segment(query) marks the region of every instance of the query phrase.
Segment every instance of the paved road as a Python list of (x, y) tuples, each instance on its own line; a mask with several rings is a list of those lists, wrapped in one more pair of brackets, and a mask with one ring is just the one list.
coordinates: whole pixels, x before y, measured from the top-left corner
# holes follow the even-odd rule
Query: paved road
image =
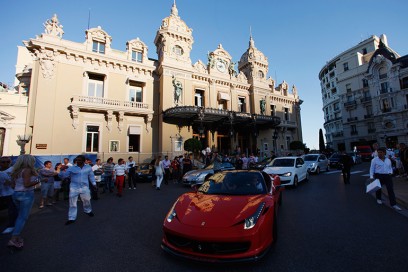
[[(177, 196), (190, 189), (179, 185), (171, 184), (163, 187), (161, 191), (153, 190), (149, 184), (140, 184), (137, 190), (126, 190), (124, 198), (117, 198), (113, 194), (103, 195), (102, 199), (93, 202), (95, 217), (91, 218), (80, 212), (76, 223), (69, 226), (64, 225), (67, 215), (67, 203), (62, 202), (53, 207), (41, 210), (34, 208), (24, 231), (26, 239), (24, 250), (11, 255), (6, 247), (0, 247), (0, 262), (2, 271), (187, 271), (383, 271), (408, 271), (408, 263), (404, 255), (408, 250), (408, 218), (383, 205), (379, 206), (373, 197), (364, 193), (364, 183), (367, 164), (355, 167), (354, 171), (359, 171), (352, 176), (351, 185), (345, 187), (338, 172), (311, 176), (310, 181), (299, 185), (298, 189), (288, 189), (284, 191), (283, 205), (279, 215), (279, 241), (265, 259), (256, 264), (217, 266), (198, 264), (174, 258), (160, 249), (162, 221)], [(1, 235), (0, 244), (6, 245), (8, 235)], [(0, 224), (4, 225), (4, 215), (3, 211), (0, 215)]]

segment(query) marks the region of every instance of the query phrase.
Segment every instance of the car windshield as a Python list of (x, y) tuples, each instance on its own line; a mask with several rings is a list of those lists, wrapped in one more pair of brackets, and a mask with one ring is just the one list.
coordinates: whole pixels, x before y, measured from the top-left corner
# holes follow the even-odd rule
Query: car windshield
[(293, 167), (294, 165), (295, 160), (290, 158), (286, 158), (288, 159), (276, 159), (273, 161), (271, 166), (280, 167)]
[(332, 159), (339, 159), (340, 157), (340, 155), (338, 154), (334, 154), (329, 158)]
[(318, 155), (307, 155), (304, 157), (304, 161), (316, 161), (318, 159)]
[(213, 175), (207, 180), (199, 187), (198, 191), (204, 194), (221, 195), (251, 195), (266, 194), (266, 186), (262, 174), (258, 172), (220, 172)]

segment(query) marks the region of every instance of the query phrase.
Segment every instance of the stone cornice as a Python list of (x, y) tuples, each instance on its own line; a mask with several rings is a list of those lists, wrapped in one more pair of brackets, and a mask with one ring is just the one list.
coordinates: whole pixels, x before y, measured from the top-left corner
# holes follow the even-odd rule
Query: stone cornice
[[(51, 50), (54, 52), (58, 52), (59, 55), (64, 55), (68, 60), (73, 59), (76, 61), (81, 60), (84, 62), (90, 61), (91, 62), (96, 62), (107, 67), (111, 67), (121, 69), (145, 71), (145, 73), (152, 75), (155, 69), (154, 62), (149, 60), (150, 65), (143, 63), (136, 63), (132, 61), (126, 59), (126, 52), (124, 51), (115, 50), (111, 53), (116, 54), (113, 56), (109, 56), (109, 54), (103, 54), (95, 53), (90, 51), (86, 51), (86, 45), (84, 44), (73, 43), (68, 41), (67, 45), (71, 44), (76, 46), (68, 47), (64, 44), (64, 40), (60, 41), (59, 44), (37, 38), (38, 39), (32, 39), (29, 41), (24, 42), (27, 48), (30, 52), (35, 53), (36, 49), (41, 51), (44, 50)], [(83, 46), (83, 49), (79, 48)], [(121, 56), (124, 59), (120, 59)]]

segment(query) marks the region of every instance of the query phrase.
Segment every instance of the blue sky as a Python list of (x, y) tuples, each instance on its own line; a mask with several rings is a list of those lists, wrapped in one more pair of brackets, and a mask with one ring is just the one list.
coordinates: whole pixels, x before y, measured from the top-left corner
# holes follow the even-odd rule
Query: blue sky
[[(284, 1), (270, 0), (223, 0), (176, 0), (179, 15), (193, 31), (194, 42), (191, 57), (194, 64), (197, 60), (207, 61), (206, 52), (215, 50), (220, 42), (236, 63), (248, 47), (250, 27), (257, 48), (267, 56), (269, 61), (269, 75), (279, 84), (284, 80), (291, 86), (296, 85), (299, 95), (304, 102), (301, 109), (302, 118), (303, 140), (310, 149), (318, 148), (318, 132), (324, 123), (320, 85), (318, 78), (319, 71), (327, 61), (372, 35), (387, 34), (389, 46), (402, 56), (408, 54), (408, 23), (406, 19), (408, 1), (404, 0), (359, 0), (308, 0), (288, 0)], [(0, 82), (13, 83), (17, 53), (17, 48), (22, 42), (41, 34), (44, 30), (43, 23), (56, 12), (65, 32), (64, 39), (80, 42), (85, 41), (85, 31), (88, 26), (88, 15), (90, 10), (90, 27), (100, 26), (112, 36), (112, 48), (125, 51), (127, 41), (138, 37), (149, 46), (149, 58), (158, 59), (153, 42), (162, 19), (169, 15), (174, 0), (155, 0), (151, 1), (121, 0), (112, 1), (100, 0), (81, 0), (60, 1), (52, 0), (28, 1), (1, 0), (2, 20), (0, 25), (1, 49)]]

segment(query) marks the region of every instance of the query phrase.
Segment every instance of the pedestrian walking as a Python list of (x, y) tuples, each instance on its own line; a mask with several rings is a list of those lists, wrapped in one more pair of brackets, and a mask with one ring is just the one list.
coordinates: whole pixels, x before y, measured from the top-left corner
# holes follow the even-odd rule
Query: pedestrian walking
[[(377, 155), (379, 156), (373, 158), (371, 162), (370, 171), (370, 180), (379, 179), (381, 184), (381, 185), (385, 185), (387, 189), (390, 203), (390, 205), (396, 210), (401, 212), (401, 208), (396, 204), (396, 200), (395, 195), (393, 188), (393, 182), (392, 177), (393, 171), (392, 167), (391, 160), (385, 156), (386, 154), (386, 149), (382, 147), (377, 149)], [(383, 203), (381, 197), (382, 193), (382, 189), (376, 190), (376, 197), (378, 205)]]
[(44, 205), (48, 206), (52, 206), (54, 204), (50, 203), (53, 201), (54, 193), (54, 176), (58, 175), (58, 172), (52, 168), (52, 162), (50, 161), (45, 161), (44, 164), (44, 168), (43, 168), (39, 170), (39, 174), (41, 179), (41, 199), (39, 208), (41, 209), (44, 208)]
[(2, 203), (8, 210), (8, 221), (7, 225), (2, 234), (6, 234), (11, 233), (14, 229), (15, 223), (18, 213), (16, 206), (13, 201), (13, 197), (14, 191), (12, 187), (11, 176), (11, 172), (13, 171), (13, 167), (11, 167), (11, 158), (6, 156), (0, 157), (0, 198)]
[(114, 168), (115, 183), (117, 190), (117, 195), (118, 197), (122, 197), (123, 195), (123, 191), (125, 179), (127, 171), (127, 168), (125, 163), (123, 159), (121, 158), (119, 159), (118, 160), (118, 164), (115, 165)]
[(166, 155), (164, 160), (162, 162), (164, 170), (164, 184), (167, 185), (168, 185), (168, 182), (170, 178), (170, 171), (171, 161), (169, 160), (167, 155)]
[(18, 249), (22, 249), (24, 245), (24, 241), (21, 236), (21, 233), (29, 216), (34, 200), (34, 186), (39, 183), (38, 174), (34, 167), (35, 165), (35, 159), (32, 155), (25, 154), (18, 157), (16, 162), (13, 167), (13, 171), (11, 172), (12, 188), (14, 185), (13, 201), (16, 206), (18, 213), (16, 220), (14, 229), (12, 233), (12, 236), (7, 245)]
[(344, 184), (350, 184), (350, 173), (353, 162), (353, 161), (352, 157), (348, 155), (345, 151), (343, 151), (340, 157), (340, 160)]
[(159, 155), (156, 160), (155, 162), (155, 166), (156, 184), (156, 190), (160, 190), (161, 183), (163, 179), (164, 171), (163, 163), (161, 159), (162, 157)]
[(65, 178), (70, 177), (71, 182), (70, 185), (69, 198), (69, 202), (68, 221), (64, 224), (68, 225), (74, 223), (77, 217), (77, 205), (78, 195), (81, 199), (83, 204), (83, 210), (88, 216), (93, 217), (94, 215), (91, 204), (91, 198), (89, 186), (89, 181), (91, 182), (92, 186), (96, 186), (96, 182), (91, 166), (85, 164), (85, 157), (82, 155), (78, 155), (76, 158), (76, 165), (71, 167), (64, 171), (60, 171), (59, 175), (62, 179)]
[(108, 158), (107, 162), (102, 167), (104, 175), (104, 180), (105, 186), (102, 192), (103, 193), (105, 193), (105, 191), (113, 192), (113, 173), (114, 169), (113, 158)]
[[(58, 175), (58, 174), (54, 176), (54, 192), (53, 201), (52, 203), (54, 204), (59, 200), (59, 196), (61, 188), (61, 179)], [(57, 163), (54, 168), (55, 172), (56, 171), (62, 167), (62, 165), (61, 163)]]
[(128, 160), (126, 163), (126, 169), (128, 173), (128, 183), (129, 189), (136, 189), (136, 182), (138, 178), (137, 174), (136, 176), (136, 171), (137, 165), (132, 156), (131, 155), (128, 159)]
[(93, 194), (95, 199), (99, 199), (98, 193), (100, 185), (102, 181), (103, 168), (102, 165), (101, 159), (96, 159), (95, 163), (92, 167), (92, 170), (94, 174), (96, 183), (96, 189)]

